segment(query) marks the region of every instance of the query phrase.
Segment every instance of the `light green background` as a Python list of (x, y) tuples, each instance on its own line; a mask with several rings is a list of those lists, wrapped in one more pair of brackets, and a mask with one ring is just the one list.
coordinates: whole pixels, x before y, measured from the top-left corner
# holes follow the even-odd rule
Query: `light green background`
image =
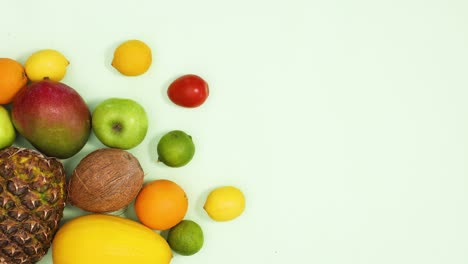
[[(245, 0), (229, 1), (200, 0), (196, 1), (61, 1), (57, 0), (31, 1), (0, 1), (1, 46), (0, 55), (24, 61), (31, 52), (44, 48), (54, 48), (64, 53), (71, 63), (64, 82), (78, 90), (93, 109), (97, 103), (109, 97), (127, 97), (137, 100), (147, 109), (150, 119), (149, 135), (140, 146), (131, 150), (140, 160), (149, 180), (159, 178), (172, 179), (184, 187), (190, 200), (187, 218), (198, 222), (205, 230), (205, 247), (196, 255), (189, 257), (175, 255), (172, 264), (302, 263), (333, 264), (464, 264), (468, 262), (467, 121), (468, 2), (460, 0), (328, 1), (249, 1)], [(229, 184), (239, 186), (247, 196), (247, 207), (244, 215), (232, 222), (218, 223), (211, 221), (201, 209), (208, 191), (215, 187)], [(119, 75), (110, 65), (113, 49), (122, 41), (131, 38), (142, 39), (154, 49), (154, 64), (144, 76), (130, 78)], [(181, 128), (192, 135), (198, 150), (191, 163), (183, 168), (171, 169), (155, 162), (157, 141), (166, 131)], [(200, 74), (210, 83), (211, 93), (207, 102), (199, 109), (182, 109), (171, 104), (165, 95), (166, 86), (177, 76), (187, 73)], [(85, 154), (102, 146), (93, 135), (88, 145), (74, 158), (65, 162), (69, 172)], [(65, 214), (67, 219), (82, 212), (68, 207)], [(52, 263), (49, 254), (40, 264)]]

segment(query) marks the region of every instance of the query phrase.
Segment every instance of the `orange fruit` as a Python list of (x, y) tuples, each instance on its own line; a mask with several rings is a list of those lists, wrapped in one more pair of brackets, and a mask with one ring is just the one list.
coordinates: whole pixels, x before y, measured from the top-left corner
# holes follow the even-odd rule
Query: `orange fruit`
[(26, 85), (28, 80), (25, 71), (24, 67), (18, 62), (12, 59), (6, 58), (0, 58), (0, 104), (7, 104), (13, 101), (14, 96), (17, 94), (20, 89)]
[(166, 230), (171, 228), (183, 220), (188, 208), (188, 200), (185, 191), (177, 184), (169, 180), (160, 179), (162, 180), (156, 180), (144, 186), (136, 198), (134, 208), (138, 218), (145, 226), (158, 230)]

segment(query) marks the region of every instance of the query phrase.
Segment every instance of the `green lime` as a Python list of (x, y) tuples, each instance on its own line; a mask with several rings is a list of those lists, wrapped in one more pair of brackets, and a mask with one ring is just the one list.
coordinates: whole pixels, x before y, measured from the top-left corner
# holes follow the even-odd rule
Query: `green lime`
[(193, 158), (195, 151), (195, 146), (191, 136), (184, 132), (179, 130), (174, 130), (164, 135), (160, 140), (157, 146), (158, 160), (171, 167), (180, 167), (186, 165)]
[(168, 243), (172, 250), (182, 255), (188, 256), (197, 253), (202, 247), (204, 242), (204, 238), (202, 229), (196, 222), (189, 220), (182, 220), (180, 223), (170, 229), (168, 233), (167, 239)]

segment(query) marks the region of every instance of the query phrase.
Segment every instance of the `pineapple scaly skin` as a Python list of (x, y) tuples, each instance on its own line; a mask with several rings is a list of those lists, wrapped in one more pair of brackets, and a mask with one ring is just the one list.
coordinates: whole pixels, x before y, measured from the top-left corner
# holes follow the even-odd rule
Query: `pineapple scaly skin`
[(0, 264), (23, 264), (36, 263), (47, 253), (62, 217), (66, 199), (66, 178), (63, 164), (57, 159), (47, 157), (34, 150), (14, 147), (10, 147), (0, 151)]

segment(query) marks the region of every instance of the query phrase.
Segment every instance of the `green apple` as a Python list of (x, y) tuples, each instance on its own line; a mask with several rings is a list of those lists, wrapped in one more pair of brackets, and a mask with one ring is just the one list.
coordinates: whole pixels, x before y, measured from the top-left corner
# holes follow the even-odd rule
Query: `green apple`
[(92, 125), (93, 131), (97, 138), (106, 146), (121, 149), (130, 149), (140, 144), (144, 139), (146, 135), (148, 127), (148, 121), (146, 111), (140, 104), (133, 100), (125, 98), (109, 98), (98, 104), (92, 114)]
[(0, 133), (0, 149), (2, 149), (11, 146), (15, 140), (16, 134), (15, 130), (13, 126), (9, 112), (2, 106), (0, 106), (0, 131), (2, 131), (2, 133)]

